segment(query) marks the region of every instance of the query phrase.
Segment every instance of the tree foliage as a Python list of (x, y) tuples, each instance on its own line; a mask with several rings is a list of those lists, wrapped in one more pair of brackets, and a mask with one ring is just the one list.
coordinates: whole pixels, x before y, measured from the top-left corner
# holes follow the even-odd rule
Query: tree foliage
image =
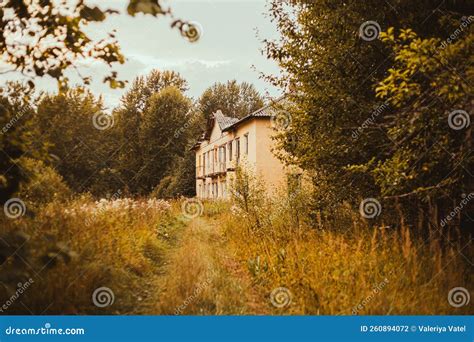
[(264, 103), (262, 98), (253, 85), (245, 82), (239, 84), (236, 80), (232, 80), (225, 83), (216, 83), (205, 90), (199, 99), (199, 108), (203, 115), (205, 120), (218, 110), (222, 111), (224, 115), (232, 117), (240, 118), (251, 113), (256, 110), (262, 107)]
[[(473, 91), (467, 74), (472, 72), (468, 44), (473, 44), (466, 35), (461, 36), (464, 43), (453, 44), (437, 56), (431, 56), (433, 42), (430, 37), (448, 37), (459, 27), (462, 16), (469, 14), (467, 4), (461, 1), (446, 1), (439, 6), (429, 1), (340, 1), (296, 2), (290, 4), (273, 0), (270, 11), (282, 37), (275, 41), (265, 41), (267, 55), (278, 62), (282, 69), (282, 77), (267, 76), (272, 83), (290, 91), (288, 97), (295, 105), (291, 112), (291, 124), (279, 142), (294, 163), (306, 170), (313, 176), (317, 209), (327, 209), (344, 200), (358, 205), (361, 199), (371, 197), (380, 198), (386, 210), (405, 194), (417, 191), (421, 187), (436, 186), (454, 165), (451, 161), (444, 164), (440, 161), (452, 152), (465, 169), (469, 166), (460, 149), (466, 151), (466, 142), (470, 133), (455, 132), (447, 126), (447, 111), (459, 107), (469, 112), (473, 107), (466, 108)], [(398, 36), (391, 46), (377, 38), (380, 29), (389, 27), (399, 30), (408, 27), (413, 31), (404, 31), (405, 38)], [(455, 199), (459, 190), (452, 184), (444, 189), (450, 198)], [(372, 24), (373, 37), (366, 37), (363, 27)], [(442, 106), (430, 103), (438, 94), (442, 96), (436, 100), (444, 102)], [(435, 61), (444, 55), (450, 62), (445, 64)], [(411, 195), (406, 197), (407, 208), (413, 207)], [(461, 179), (464, 172), (457, 168), (455, 179)], [(427, 194), (420, 194), (415, 200), (424, 201)], [(413, 36), (413, 32), (417, 33), (426, 40)], [(458, 77), (463, 77), (464, 81), (460, 83)]]
[(55, 94), (46, 94), (41, 97), (35, 118), (35, 123), (41, 133), (41, 141), (49, 146), (50, 161), (62, 176), (71, 189), (76, 192), (90, 191), (97, 194), (106, 193), (109, 188), (112, 192), (121, 183), (114, 168), (114, 156), (119, 148), (116, 137), (111, 127), (114, 123), (108, 120), (103, 127), (100, 122), (109, 118), (103, 111), (103, 104), (101, 100), (96, 98), (91, 92), (83, 88), (76, 88)]
[[(106, 38), (98, 40), (91, 38), (84, 29), (88, 24), (103, 22), (108, 16), (120, 13), (116, 10), (111, 8), (103, 9), (96, 6), (88, 6), (84, 0), (69, 2), (64, 1), (36, 0), (29, 1), (17, 0), (6, 0), (0, 6), (0, 53), (11, 69), (4, 72), (18, 71), (31, 78), (48, 75), (57, 80), (62, 86), (68, 81), (64, 73), (69, 68), (77, 68), (77, 61), (87, 59), (103, 62), (110, 67), (117, 63), (124, 63), (125, 59), (118, 44), (114, 32), (109, 32)], [(130, 0), (127, 9), (128, 14), (134, 16), (139, 13), (157, 16), (173, 16), (171, 10), (165, 7), (162, 0)], [(199, 33), (193, 24), (175, 18), (170, 26), (178, 28), (183, 36), (191, 41), (197, 40)], [(124, 87), (126, 81), (118, 80), (116, 71), (113, 71), (103, 79), (113, 88)], [(87, 85), (90, 81), (92, 76), (78, 74)]]
[(9, 83), (4, 87), (0, 89), (0, 148), (1, 152), (0, 159), (0, 203), (4, 203), (7, 200), (19, 189), (20, 183), (26, 179), (26, 172), (22, 169), (20, 161), (22, 157), (43, 158), (46, 152), (44, 144), (38, 143), (39, 136), (39, 132), (33, 121), (33, 117), (35, 112), (33, 94), (32, 90), (28, 87), (17, 83)]

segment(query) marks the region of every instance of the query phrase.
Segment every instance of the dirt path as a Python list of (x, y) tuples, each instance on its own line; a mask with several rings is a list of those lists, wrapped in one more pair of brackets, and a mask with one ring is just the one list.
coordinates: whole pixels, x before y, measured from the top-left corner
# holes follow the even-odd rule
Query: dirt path
[(203, 217), (199, 217), (190, 221), (188, 225), (179, 238), (178, 246), (170, 252), (159, 290), (159, 302), (154, 309), (154, 314), (205, 314), (210, 315), (249, 314), (266, 314), (268, 309), (266, 305), (264, 296), (258, 295), (252, 287), (250, 279), (245, 269), (237, 263), (226, 247), (226, 242), (222, 230), (216, 221)]

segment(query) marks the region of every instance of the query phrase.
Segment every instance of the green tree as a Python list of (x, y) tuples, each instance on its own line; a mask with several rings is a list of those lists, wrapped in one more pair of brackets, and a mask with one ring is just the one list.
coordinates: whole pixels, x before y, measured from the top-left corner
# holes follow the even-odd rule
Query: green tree
[(186, 122), (186, 114), (189, 110), (191, 104), (189, 99), (184, 96), (176, 87), (167, 87), (150, 97), (147, 107), (144, 112), (138, 137), (141, 145), (141, 152), (142, 164), (140, 169), (134, 177), (136, 179), (140, 192), (145, 193), (152, 191), (163, 177), (171, 165), (175, 158), (183, 156), (186, 146), (186, 139), (182, 137), (175, 138), (174, 132), (182, 127)]
[[(437, 38), (421, 39), (412, 29), (403, 29), (398, 32), (391, 28), (381, 35), (383, 41), (392, 47), (396, 61), (386, 78), (381, 81), (376, 89), (378, 97), (388, 101), (396, 110), (396, 116), (386, 118), (383, 130), (396, 145), (398, 149), (387, 149), (384, 154), (384, 158), (375, 158), (365, 165), (364, 170), (371, 173), (380, 187), (382, 195), (397, 198), (410, 197), (420, 199), (428, 198), (431, 204), (442, 209), (441, 215), (445, 217), (457, 204), (462, 198), (473, 190), (473, 182), (474, 156), (472, 156), (472, 125), (474, 109), (474, 97), (472, 86), (474, 82), (474, 70), (472, 66), (474, 59), (474, 31), (468, 28), (458, 36), (456, 40), (447, 42)], [(467, 217), (467, 211), (460, 215), (461, 220)], [(474, 23), (474, 16), (467, 19)]]
[(114, 117), (102, 112), (103, 104), (101, 99), (96, 99), (90, 91), (82, 88), (74, 88), (58, 94), (46, 94), (40, 100), (36, 117), (36, 123), (41, 133), (42, 141), (50, 145), (49, 152), (57, 170), (74, 192), (90, 191), (98, 195), (111, 191), (122, 185), (117, 172), (114, 168), (114, 158), (119, 151), (120, 145), (113, 129)]
[(224, 115), (237, 118), (245, 116), (262, 107), (264, 103), (263, 99), (253, 85), (245, 82), (238, 84), (236, 80), (232, 80), (225, 83), (216, 83), (204, 91), (198, 101), (198, 105), (200, 110), (203, 114), (205, 120), (218, 110), (222, 111)]
[(265, 41), (267, 56), (277, 61), (282, 69), (281, 77), (268, 76), (268, 80), (290, 92), (288, 98), (296, 106), (291, 112), (291, 124), (279, 142), (291, 157), (292, 162), (309, 171), (314, 178), (315, 198), (318, 209), (328, 209), (344, 200), (359, 204), (361, 198), (382, 196), (381, 185), (372, 173), (350, 166), (369, 163), (373, 161), (386, 160), (398, 146), (384, 127), (387, 121), (398, 112), (391, 101), (385, 102), (375, 97), (375, 84), (387, 76), (387, 71), (395, 62), (392, 50), (377, 38), (381, 29), (393, 26), (397, 28), (411, 27), (424, 36), (449, 36), (459, 24), (459, 19), (466, 14), (466, 6), (462, 2), (446, 1), (439, 5), (427, 0), (419, 1), (398, 0), (388, 2), (371, 0), (362, 2), (335, 0), (337, 1), (294, 2), (290, 5), (273, 0), (270, 11), (282, 37), (275, 41)]
[(0, 148), (1, 152), (0, 157), (0, 203), (2, 204), (10, 198), (19, 188), (21, 182), (27, 179), (27, 173), (22, 167), (21, 162), (21, 158), (27, 157), (34, 158), (43, 158), (46, 154), (45, 146), (38, 142), (40, 133), (35, 126), (33, 119), (35, 111), (34, 104), (33, 93), (32, 89), (19, 83), (9, 83), (4, 87), (0, 88)]
[[(129, 91), (123, 96), (121, 105), (118, 109), (114, 111), (114, 116), (117, 120), (114, 129), (117, 136), (119, 136), (121, 148), (117, 155), (116, 161), (121, 177), (126, 184), (129, 192), (136, 192), (143, 188), (138, 175), (142, 170), (143, 165), (147, 162), (143, 153), (143, 141), (137, 138), (142, 135), (142, 130), (144, 126), (145, 114), (149, 101), (153, 96), (167, 87), (173, 87), (182, 92), (186, 91), (188, 88), (186, 80), (178, 73), (171, 71), (165, 71), (153, 70), (149, 75), (137, 77), (134, 81)], [(174, 136), (174, 131), (170, 131), (169, 137)]]

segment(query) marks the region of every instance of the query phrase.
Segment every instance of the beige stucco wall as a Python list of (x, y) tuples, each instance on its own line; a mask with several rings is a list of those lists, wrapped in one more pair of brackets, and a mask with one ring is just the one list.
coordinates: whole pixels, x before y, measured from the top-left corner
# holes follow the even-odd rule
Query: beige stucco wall
[[(228, 198), (228, 190), (232, 181), (233, 171), (228, 169), (236, 166), (236, 139), (240, 137), (240, 165), (244, 165), (253, 171), (263, 180), (267, 187), (269, 193), (273, 193), (275, 188), (284, 186), (286, 181), (285, 172), (283, 165), (272, 153), (272, 148), (274, 143), (271, 137), (274, 133), (269, 118), (253, 118), (238, 125), (235, 130), (227, 132), (221, 132), (219, 125), (215, 122), (208, 141), (202, 142), (199, 149), (196, 152), (196, 164), (197, 168), (196, 175), (196, 189), (197, 197), (202, 198)], [(204, 154), (215, 149), (225, 144), (226, 148), (226, 167), (227, 172), (215, 174), (211, 177), (208, 173), (204, 179), (199, 178), (199, 167), (203, 166), (203, 158)], [(248, 153), (246, 153), (244, 136), (248, 133)], [(228, 144), (232, 140), (232, 161), (230, 160)], [(216, 186), (212, 184), (218, 182), (217, 197), (216, 195)], [(214, 170), (216, 170), (216, 162), (214, 159)], [(199, 164), (199, 156), (201, 156), (201, 161)]]

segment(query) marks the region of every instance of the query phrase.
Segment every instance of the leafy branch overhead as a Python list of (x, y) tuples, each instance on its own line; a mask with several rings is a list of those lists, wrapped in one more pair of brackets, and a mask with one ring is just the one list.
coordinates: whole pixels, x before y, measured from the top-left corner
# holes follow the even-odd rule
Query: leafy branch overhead
[[(78, 62), (84, 63), (98, 61), (105, 63), (110, 67), (117, 63), (122, 64), (126, 61), (121, 51), (114, 31), (108, 33), (106, 38), (98, 40), (91, 38), (83, 29), (91, 23), (103, 22), (108, 16), (120, 13), (114, 9), (103, 9), (86, 5), (83, 0), (79, 0), (72, 5), (65, 1), (60, 3), (47, 0), (8, 0), (0, 4), (0, 51), (4, 65), (0, 70), (0, 74), (19, 72), (30, 78), (30, 86), (34, 86), (33, 78), (48, 75), (57, 80), (60, 86), (67, 84), (68, 80), (64, 73), (70, 68), (75, 69), (85, 84), (90, 84), (91, 76), (81, 74), (78, 68)], [(166, 16), (173, 17), (171, 10), (163, 7), (160, 0), (130, 0), (127, 9), (127, 13), (132, 16), (141, 13), (156, 16)], [(194, 24), (173, 18), (172, 27), (177, 27), (183, 37), (194, 43), (199, 37), (199, 32)], [(102, 80), (113, 88), (121, 88), (125, 86), (125, 81), (119, 80), (116, 71), (112, 71)]]

